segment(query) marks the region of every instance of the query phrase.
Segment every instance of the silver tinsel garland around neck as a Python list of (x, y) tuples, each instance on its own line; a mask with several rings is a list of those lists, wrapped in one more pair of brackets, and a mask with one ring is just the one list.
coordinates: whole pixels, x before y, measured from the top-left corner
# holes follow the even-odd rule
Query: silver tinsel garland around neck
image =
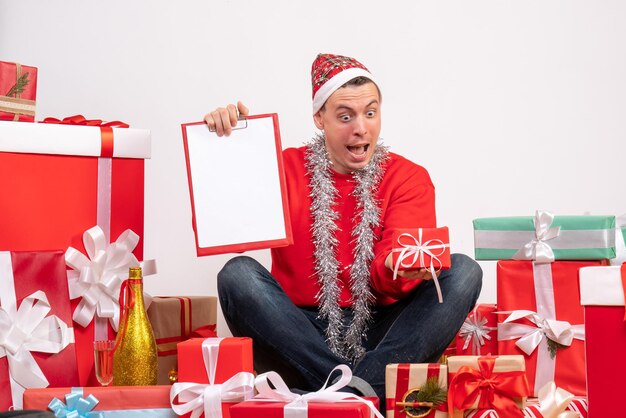
[(358, 221), (352, 231), (352, 236), (355, 241), (354, 260), (350, 268), (350, 285), (353, 314), (352, 323), (346, 327), (343, 323), (343, 315), (340, 305), (340, 290), (338, 277), (340, 270), (337, 254), (338, 241), (336, 237), (338, 215), (333, 208), (339, 195), (332, 178), (332, 164), (327, 153), (324, 135), (319, 134), (308, 143), (305, 157), (307, 171), (310, 178), (310, 189), (311, 205), (315, 268), (320, 288), (317, 298), (319, 305), (319, 317), (328, 321), (326, 336), (329, 347), (334, 353), (345, 359), (353, 361), (360, 359), (365, 352), (362, 342), (369, 323), (373, 298), (370, 288), (370, 267), (374, 254), (373, 250), (375, 237), (374, 228), (380, 224), (380, 209), (375, 197), (376, 190), (384, 174), (385, 163), (388, 158), (388, 147), (378, 144), (370, 161), (365, 167), (352, 173), (356, 185), (353, 193), (357, 201), (354, 219)]

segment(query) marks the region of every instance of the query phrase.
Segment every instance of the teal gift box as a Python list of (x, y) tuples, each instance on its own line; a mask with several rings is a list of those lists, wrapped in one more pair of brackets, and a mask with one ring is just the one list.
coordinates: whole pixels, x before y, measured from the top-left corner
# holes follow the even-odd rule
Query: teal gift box
[(475, 258), (479, 260), (534, 260), (538, 262), (551, 262), (555, 260), (591, 260), (610, 259), (616, 257), (615, 242), (615, 216), (556, 216), (544, 211), (537, 211), (536, 216), (481, 218), (473, 220), (474, 230)]

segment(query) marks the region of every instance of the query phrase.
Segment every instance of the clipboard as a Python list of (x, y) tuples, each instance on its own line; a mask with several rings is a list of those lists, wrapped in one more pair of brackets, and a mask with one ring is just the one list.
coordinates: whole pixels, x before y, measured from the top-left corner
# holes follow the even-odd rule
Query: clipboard
[(264, 114), (245, 117), (233, 130), (229, 137), (219, 137), (203, 122), (181, 124), (186, 161), (197, 255), (202, 256), (287, 246), (293, 243), (288, 206), (278, 119), (278, 114)]

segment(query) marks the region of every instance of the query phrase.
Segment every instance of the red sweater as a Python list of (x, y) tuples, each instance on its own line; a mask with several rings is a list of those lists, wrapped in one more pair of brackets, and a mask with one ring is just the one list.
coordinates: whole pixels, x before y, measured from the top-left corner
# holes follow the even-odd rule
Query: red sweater
[[(434, 186), (426, 169), (396, 154), (390, 152), (384, 176), (379, 185), (376, 196), (380, 204), (381, 226), (375, 229), (374, 257), (371, 267), (371, 281), (372, 291), (376, 298), (376, 304), (387, 305), (401, 298), (420, 284), (422, 280), (409, 280), (398, 277), (394, 282), (392, 271), (384, 266), (385, 259), (392, 249), (392, 228), (436, 227)], [(319, 287), (314, 269), (312, 234), (311, 229), (312, 221), (309, 182), (305, 166), (305, 147), (284, 149), (283, 155), (294, 244), (286, 247), (272, 249), (272, 273), (292, 301), (298, 306), (316, 306)], [(338, 241), (337, 256), (340, 266), (341, 307), (350, 306), (349, 267), (353, 261), (354, 245), (351, 235), (354, 225), (358, 220), (355, 215), (356, 199), (351, 194), (354, 188), (353, 176), (333, 172), (334, 183), (340, 195), (333, 209), (339, 213), (337, 237)]]

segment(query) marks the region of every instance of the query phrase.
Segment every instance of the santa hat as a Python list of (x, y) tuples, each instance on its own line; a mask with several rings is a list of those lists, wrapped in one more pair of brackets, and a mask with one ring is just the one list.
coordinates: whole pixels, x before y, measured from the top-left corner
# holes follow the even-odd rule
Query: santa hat
[(355, 59), (350, 57), (338, 55), (326, 54), (318, 54), (312, 65), (311, 71), (313, 92), (313, 114), (316, 114), (322, 107), (330, 96), (339, 88), (347, 82), (360, 76), (365, 77), (376, 83), (372, 75), (366, 67)]

